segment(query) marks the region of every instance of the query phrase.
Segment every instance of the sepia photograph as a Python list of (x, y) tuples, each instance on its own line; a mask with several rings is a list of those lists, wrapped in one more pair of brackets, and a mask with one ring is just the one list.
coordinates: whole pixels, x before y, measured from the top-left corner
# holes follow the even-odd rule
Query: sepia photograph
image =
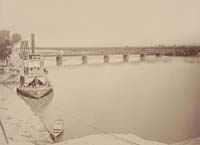
[(0, 0), (0, 145), (200, 145), (200, 0), (195, 0)]

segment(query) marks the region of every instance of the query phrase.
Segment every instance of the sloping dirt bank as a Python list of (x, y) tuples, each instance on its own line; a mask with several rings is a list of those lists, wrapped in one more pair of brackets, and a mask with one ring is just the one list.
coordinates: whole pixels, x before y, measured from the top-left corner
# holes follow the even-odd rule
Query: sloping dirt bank
[[(34, 114), (26, 103), (17, 96), (14, 91), (0, 84), (0, 118), (6, 133), (7, 138), (9, 142), (9, 144), (20, 142), (27, 142), (32, 143), (38, 145), (44, 145), (52, 143), (52, 141), (49, 135), (49, 133), (45, 128), (41, 121), (40, 121), (39, 117)], [(4, 145), (5, 141), (3, 137), (3, 133), (1, 129), (0, 130), (0, 145)]]
[(189, 139), (185, 141), (179, 142), (171, 145), (200, 145), (200, 137), (197, 138)]
[[(96, 135), (91, 135), (87, 136), (77, 139), (73, 139), (63, 142), (55, 144), (56, 145), (166, 145), (166, 144), (159, 142), (148, 140), (146, 140), (132, 134), (100, 134)], [(181, 142), (180, 142), (172, 144), (170, 145), (200, 145), (200, 137), (196, 138), (189, 139)]]
[(58, 143), (55, 145), (166, 145), (166, 144), (158, 142), (147, 140), (145, 140), (139, 137), (132, 134), (99, 134), (97, 135), (91, 135), (83, 137), (82, 138), (69, 140), (65, 142)]

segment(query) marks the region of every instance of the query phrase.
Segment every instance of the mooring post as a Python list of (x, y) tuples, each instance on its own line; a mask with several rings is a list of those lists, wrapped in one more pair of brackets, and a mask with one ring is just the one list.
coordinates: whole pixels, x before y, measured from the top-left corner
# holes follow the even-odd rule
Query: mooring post
[(109, 55), (104, 55), (104, 63), (109, 63), (110, 59)]
[(56, 56), (56, 58), (57, 66), (61, 66), (62, 64), (62, 57), (63, 56), (60, 55)]
[(140, 54), (140, 59), (141, 61), (145, 61), (146, 57), (146, 55), (144, 54)]
[(162, 56), (161, 53), (157, 53), (155, 54), (156, 58), (158, 58)]
[(82, 64), (87, 64), (88, 60), (87, 55), (82, 55)]
[(129, 60), (129, 55), (128, 54), (124, 54), (123, 57), (123, 62), (128, 62)]

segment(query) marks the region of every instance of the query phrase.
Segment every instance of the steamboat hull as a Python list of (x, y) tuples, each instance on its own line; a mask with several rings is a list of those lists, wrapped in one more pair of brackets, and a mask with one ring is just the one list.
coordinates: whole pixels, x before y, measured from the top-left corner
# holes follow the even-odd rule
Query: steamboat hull
[(39, 99), (46, 96), (52, 92), (53, 92), (53, 91), (52, 87), (42, 88), (33, 88), (29, 89), (27, 88), (25, 89), (17, 87), (17, 93), (23, 95), (23, 96), (32, 98)]

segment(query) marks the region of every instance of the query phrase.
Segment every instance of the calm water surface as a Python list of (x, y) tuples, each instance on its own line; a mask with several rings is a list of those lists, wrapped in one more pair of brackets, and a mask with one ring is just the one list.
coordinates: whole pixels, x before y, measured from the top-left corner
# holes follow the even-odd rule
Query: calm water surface
[(49, 78), (52, 82), (54, 86), (54, 96), (44, 98), (40, 100), (40, 105), (36, 102), (32, 102), (35, 106), (35, 111), (38, 112), (41, 118), (46, 124), (49, 129), (54, 121), (59, 118), (63, 119), (65, 123), (65, 132), (63, 140), (71, 138), (75, 138), (91, 134), (108, 133), (131, 133), (139, 136), (148, 139), (171, 143), (187, 139), (193, 137), (200, 136), (200, 74), (200, 58), (161, 58), (158, 60), (151, 58), (145, 62), (138, 62), (135, 58), (131, 58), (131, 62), (126, 64), (120, 63), (121, 57), (111, 58), (112, 63), (108, 64), (102, 64), (102, 58), (96, 57), (90, 57), (88, 65), (70, 65), (73, 64), (80, 64), (81, 58), (66, 58), (63, 67), (56, 67), (54, 59), (48, 59), (45, 63), (49, 70)]

